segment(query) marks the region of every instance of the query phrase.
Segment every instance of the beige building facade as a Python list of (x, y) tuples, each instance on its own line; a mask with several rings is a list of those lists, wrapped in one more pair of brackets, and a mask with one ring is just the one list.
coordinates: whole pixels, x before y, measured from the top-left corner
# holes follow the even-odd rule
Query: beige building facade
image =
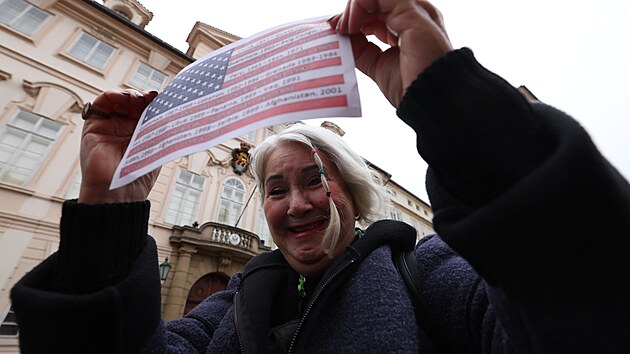
[[(185, 54), (143, 30), (154, 15), (137, 0), (0, 0), (0, 323), (0, 352), (18, 352), (18, 330), (9, 297), (10, 290), (20, 278), (59, 247), (58, 226), (63, 200), (77, 198), (80, 182), (79, 145), (83, 121), (79, 115), (85, 103), (91, 101), (101, 92), (112, 89), (162, 90), (181, 69), (196, 59), (240, 38), (200, 22), (195, 23), (187, 39), (189, 47)], [(238, 171), (233, 164), (234, 156), (282, 129), (277, 126), (259, 130), (198, 153), (172, 161), (163, 166), (156, 184), (149, 197), (152, 204), (149, 231), (158, 244), (158, 264), (170, 264), (170, 270), (162, 286), (163, 314), (166, 320), (180, 317), (208, 295), (225, 287), (230, 276), (243, 269), (245, 263), (255, 255), (275, 248), (267, 227), (251, 171)], [(392, 202), (384, 216), (406, 222), (417, 228), (420, 237), (432, 232), (432, 213), (429, 205), (393, 181), (387, 173), (373, 166), (383, 177), (385, 188)], [(340, 133), (339, 126), (329, 125)]]

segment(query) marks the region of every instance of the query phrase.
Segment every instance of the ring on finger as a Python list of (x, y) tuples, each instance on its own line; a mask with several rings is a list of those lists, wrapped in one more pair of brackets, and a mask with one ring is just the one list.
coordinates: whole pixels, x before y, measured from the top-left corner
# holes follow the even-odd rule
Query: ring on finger
[(91, 115), (94, 115), (105, 118), (109, 118), (111, 116), (115, 116), (125, 118), (129, 117), (128, 116), (124, 114), (116, 112), (106, 112), (94, 109), (92, 109), (92, 105), (91, 102), (86, 102), (82, 110), (81, 115), (82, 119), (85, 120)]

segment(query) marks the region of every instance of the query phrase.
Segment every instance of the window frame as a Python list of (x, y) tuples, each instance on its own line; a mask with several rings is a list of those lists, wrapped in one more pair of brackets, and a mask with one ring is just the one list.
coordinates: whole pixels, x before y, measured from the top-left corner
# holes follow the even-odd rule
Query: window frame
[(240, 136), (239, 138), (245, 141), (252, 143), (254, 143), (256, 138), (256, 134), (257, 130), (254, 130)]
[[(0, 21), (0, 25), (12, 31), (28, 38), (32, 38), (36, 36), (46, 25), (53, 18), (53, 14), (38, 7), (34, 5), (28, 1), (22, 0), (0, 0), (0, 6), (9, 2), (10, 1), (16, 1), (25, 3), (27, 6), (21, 12), (18, 16), (13, 18), (7, 23), (1, 22)], [(32, 32), (28, 33), (19, 28), (12, 25), (17, 21), (26, 17), (31, 10), (34, 10), (38, 12), (46, 15), (46, 18), (42, 21), (34, 28)]]
[(274, 248), (276, 247), (274, 242), (264, 213), (264, 209), (263, 205), (259, 202), (259, 207), (257, 211), (257, 216), (255, 228), (256, 233), (260, 239), (265, 241), (264, 245), (268, 247)]
[[(62, 134), (65, 125), (61, 123), (44, 116), (39, 115), (24, 109), (18, 108), (11, 117), (0, 129), (0, 141), (4, 146), (4, 138), (8, 136), (12, 133), (20, 138), (19, 145), (12, 150), (6, 150), (9, 155), (7, 160), (0, 167), (0, 183), (16, 186), (23, 187), (28, 185), (38, 173)], [(29, 174), (19, 183), (15, 183), (5, 178), (11, 171), (15, 171), (15, 167), (24, 169), (24, 167), (17, 165), (22, 158), (29, 157), (24, 154), (30, 152), (26, 150), (29, 144), (34, 141), (41, 143), (46, 142), (47, 144), (36, 163), (30, 170)], [(48, 136), (37, 131), (45, 123), (51, 124), (56, 130), (53, 136)], [(35, 119), (35, 123), (30, 126), (21, 126), (15, 123), (21, 116), (23, 113), (26, 117)], [(0, 153), (5, 152), (0, 149)]]
[[(131, 71), (127, 80), (127, 85), (134, 88), (138, 89), (142, 91), (152, 91), (150, 90), (161, 91), (165, 87), (169, 80), (169, 75), (162, 71), (157, 69), (150, 65), (144, 62), (138, 61), (135, 66), (134, 70)], [(134, 79), (139, 70), (143, 66), (151, 70), (151, 71), (143, 85), (138, 85), (134, 81)], [(163, 80), (159, 87), (155, 88), (147, 86), (147, 82), (149, 82), (151, 78), (156, 72), (164, 76)]]
[(8, 320), (7, 319), (11, 314), (14, 319), (15, 317), (15, 312), (14, 312), (12, 304), (11, 303), (8, 307), (8, 308), (4, 314), (3, 313), (2, 320), (0, 322), (0, 328), (13, 327), (17, 330), (15, 334), (2, 334), (0, 331), (0, 338), (17, 338), (19, 335), (19, 327), (16, 318), (14, 321)]
[[(175, 225), (192, 225), (199, 217), (199, 211), (205, 190), (207, 178), (203, 176), (184, 169), (179, 169), (179, 173), (175, 182), (166, 206), (164, 221), (166, 224)], [(176, 214), (172, 220), (169, 219), (172, 208), (171, 207), (178, 192), (178, 188), (183, 188), (181, 200), (176, 210)], [(190, 181), (186, 184), (180, 183), (183, 174), (190, 174)], [(193, 207), (193, 213), (185, 213), (186, 203), (192, 203)], [(200, 178), (202, 182), (200, 187), (195, 187), (193, 184), (196, 178)], [(188, 199), (192, 192), (198, 193), (195, 201)], [(190, 221), (182, 221), (184, 215), (189, 215)]]
[[(113, 65), (115, 57), (119, 51), (119, 48), (112, 44), (82, 29), (78, 29), (76, 34), (70, 40), (60, 54), (78, 64), (90, 70), (102, 75)], [(114, 49), (105, 61), (103, 66), (100, 68), (70, 53), (72, 50), (84, 37), (90, 37), (96, 40), (97, 44), (104, 44)], [(90, 48), (90, 52), (92, 52), (94, 48)]]
[(80, 169), (76, 172), (75, 172), (71, 182), (68, 185), (64, 194), (64, 199), (69, 200), (74, 199), (78, 199), (80, 191), (80, 188), (82, 180), (82, 174)]
[[(226, 224), (234, 227), (240, 215), (244, 213), (245, 209), (245, 202), (247, 194), (247, 188), (245, 187), (245, 183), (238, 178), (234, 177), (230, 177), (225, 179), (221, 185), (220, 194), (218, 200), (218, 204), (216, 220), (220, 223)], [(234, 203), (237, 203), (237, 201), (233, 199), (228, 199), (224, 197), (225, 193), (226, 185), (232, 181), (238, 182), (243, 189), (239, 189), (242, 193), (242, 202), (240, 203), (240, 207), (235, 216), (231, 217), (230, 211), (234, 209)], [(224, 220), (222, 216), (225, 209), (227, 212), (227, 216)], [(237, 189), (231, 186), (232, 190), (236, 190)], [(228, 205), (224, 207), (225, 203)]]

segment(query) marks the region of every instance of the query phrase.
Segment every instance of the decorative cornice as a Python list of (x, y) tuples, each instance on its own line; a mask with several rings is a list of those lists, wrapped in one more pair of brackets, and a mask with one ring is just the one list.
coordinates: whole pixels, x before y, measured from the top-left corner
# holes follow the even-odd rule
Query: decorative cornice
[(6, 47), (0, 45), (0, 53), (4, 54), (25, 64), (49, 74), (57, 78), (94, 94), (99, 94), (105, 90), (90, 84), (84, 80), (80, 80), (42, 62), (33, 60), (33, 59)]
[(12, 78), (12, 74), (9, 73), (5, 71), (1, 70), (0, 71), (0, 81), (10, 80)]
[(23, 85), (24, 91), (28, 93), (32, 97), (35, 99), (42, 87), (53, 87), (68, 94), (68, 95), (72, 97), (75, 102), (71, 107), (70, 111), (74, 113), (81, 113), (84, 104), (81, 99), (77, 94), (65, 87), (55, 83), (47, 82), (32, 82), (27, 80), (23, 80)]

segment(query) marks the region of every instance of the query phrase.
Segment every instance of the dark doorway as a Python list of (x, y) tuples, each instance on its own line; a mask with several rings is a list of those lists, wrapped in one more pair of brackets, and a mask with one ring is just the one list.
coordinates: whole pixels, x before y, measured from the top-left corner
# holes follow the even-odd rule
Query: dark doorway
[(186, 303), (184, 314), (185, 315), (196, 306), (205, 299), (216, 292), (221, 291), (226, 289), (228, 283), (229, 277), (221, 273), (209, 273), (197, 280), (189, 292)]

